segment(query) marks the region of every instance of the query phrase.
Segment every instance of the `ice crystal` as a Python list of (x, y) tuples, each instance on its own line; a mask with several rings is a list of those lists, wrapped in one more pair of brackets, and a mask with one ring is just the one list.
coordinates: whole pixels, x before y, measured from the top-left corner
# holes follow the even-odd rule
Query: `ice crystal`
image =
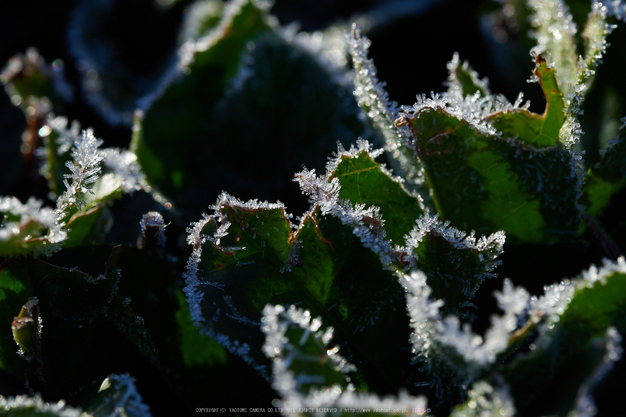
[(485, 381), (477, 381), (468, 392), (469, 399), (462, 405), (455, 408), (450, 417), (490, 417), (494, 416), (509, 417), (515, 416), (516, 412), (514, 402), (509, 393), (507, 388), (495, 388)]
[(142, 238), (147, 245), (152, 245), (158, 247), (165, 247), (166, 238), (164, 230), (167, 225), (165, 223), (163, 217), (159, 212), (151, 211), (142, 216), (140, 223)]
[[(388, 397), (382, 398), (374, 394), (356, 393), (349, 381), (348, 373), (356, 369), (339, 355), (338, 348), (327, 349), (332, 337), (332, 327), (322, 331), (322, 323), (320, 318), (313, 318), (308, 311), (298, 309), (293, 306), (288, 307), (267, 305), (263, 311), (263, 332), (267, 335), (263, 349), (264, 353), (273, 360), (273, 386), (281, 396), (280, 401), (275, 401), (275, 405), (282, 407), (284, 416), (299, 415), (304, 412), (317, 416), (338, 415), (349, 409), (356, 410), (367, 409), (378, 412), (398, 413), (406, 415), (425, 415), (428, 411), (425, 397), (413, 397), (402, 391), (398, 397)], [(316, 362), (323, 366), (321, 358), (303, 353), (299, 349), (310, 337), (317, 341), (321, 354), (325, 349), (326, 360), (330, 360), (335, 370), (345, 377), (345, 384), (325, 385), (326, 377), (319, 375), (294, 374), (290, 367), (297, 360)], [(291, 325), (303, 332), (298, 340), (289, 340), (285, 334)], [(308, 390), (303, 390), (303, 385), (315, 385)]]
[(124, 193), (131, 193), (142, 189), (146, 187), (146, 180), (145, 175), (137, 161), (137, 157), (135, 153), (125, 150), (117, 148), (106, 148), (101, 151), (102, 159), (102, 164), (106, 169), (110, 170), (119, 182)]
[[(400, 282), (406, 290), (407, 307), (413, 331), (410, 338), (417, 361), (421, 363), (432, 378), (429, 384), (436, 387), (438, 392), (442, 389), (448, 390), (452, 387), (442, 387), (443, 378), (449, 378), (458, 386), (467, 386), (480, 374), (481, 370), (496, 362), (498, 355), (508, 347), (511, 334), (516, 330), (519, 316), (528, 308), (529, 294), (521, 288), (514, 288), (510, 282), (505, 281), (503, 291), (495, 294), (500, 306), (504, 311), (502, 316), (492, 316), (491, 325), (483, 336), (474, 333), (469, 324), (462, 324), (457, 316), (442, 317), (441, 309), (443, 305), (443, 300), (431, 300), (432, 291), (426, 280), (426, 276), (420, 271), (412, 271), (407, 274), (400, 274)], [(464, 362), (463, 370), (459, 372), (458, 363), (459, 359)]]
[(12, 413), (18, 415), (43, 414), (41, 413), (62, 417), (80, 417), (84, 415), (81, 410), (69, 406), (62, 400), (58, 402), (45, 402), (38, 396), (21, 396), (11, 397), (0, 396), (0, 410), (8, 411), (9, 415)]
[[(91, 130), (84, 130), (81, 138), (75, 143), (71, 153), (73, 160), (66, 163), (72, 174), (65, 174), (64, 184), (67, 190), (57, 199), (57, 207), (56, 212), (59, 218), (64, 218), (69, 208), (73, 205), (80, 210), (86, 205), (83, 196), (86, 192), (94, 193), (90, 189), (92, 184), (96, 182), (101, 171), (100, 161), (104, 158), (97, 148), (102, 144), (102, 140), (96, 139)], [(71, 185), (66, 179), (71, 179)]]
[(72, 147), (81, 137), (81, 130), (79, 121), (74, 120), (68, 129), (68, 118), (61, 116), (55, 117), (54, 115), (50, 115), (46, 121), (46, 125), (57, 134), (56, 142), (57, 150), (57, 154), (60, 155), (67, 153)]
[(397, 161), (398, 165), (396, 169), (403, 173), (405, 178), (418, 186), (424, 183), (424, 177), (423, 168), (412, 152), (406, 145), (409, 134), (407, 129), (396, 126), (394, 121), (397, 117), (399, 109), (397, 103), (390, 100), (388, 94), (385, 90), (385, 84), (377, 79), (377, 70), (373, 62), (368, 56), (368, 50), (371, 43), (369, 39), (361, 35), (361, 31), (357, 25), (353, 24), (351, 32), (346, 38), (354, 69), (354, 93), (359, 105), (364, 111), (382, 135), (385, 142), (385, 150), (391, 154), (393, 161)]
[[(60, 248), (59, 244), (67, 238), (67, 233), (58, 222), (57, 214), (52, 208), (42, 207), (43, 203), (31, 197), (24, 205), (16, 197), (0, 197), (0, 212), (3, 216), (0, 226), (0, 242), (13, 242), (17, 247), (22, 246), (34, 245), (35, 256), (41, 253), (48, 255)], [(34, 228), (46, 233), (38, 236)]]
[(572, 86), (576, 84), (577, 64), (577, 54), (574, 39), (577, 29), (567, 6), (562, 0), (543, 1), (539, 0), (529, 0), (528, 5), (534, 12), (531, 23), (536, 29), (535, 36), (537, 40), (537, 45), (533, 50), (534, 55), (540, 54), (549, 58), (549, 62), (556, 68), (560, 91), (566, 95), (571, 91)]
[(111, 374), (103, 381), (99, 389), (100, 395), (105, 395), (104, 400), (93, 409), (87, 410), (92, 414), (106, 413), (113, 416), (122, 415), (127, 415), (151, 417), (150, 408), (143, 401), (142, 397), (135, 387), (135, 378), (126, 373), (124, 374)]

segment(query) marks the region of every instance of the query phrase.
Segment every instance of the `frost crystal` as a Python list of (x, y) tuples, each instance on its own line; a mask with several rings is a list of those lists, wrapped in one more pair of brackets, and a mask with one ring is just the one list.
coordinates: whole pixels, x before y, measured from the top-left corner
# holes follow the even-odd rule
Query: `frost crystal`
[(8, 415), (14, 414), (17, 415), (52, 415), (62, 417), (80, 417), (85, 415), (81, 410), (69, 406), (62, 400), (55, 403), (45, 402), (38, 396), (33, 397), (20, 395), (16, 397), (10, 397), (0, 396), (0, 410), (8, 411)]
[(493, 416), (510, 417), (515, 416), (516, 412), (513, 400), (508, 391), (508, 388), (495, 388), (484, 381), (477, 381), (468, 392), (469, 399), (462, 405), (456, 407), (450, 417), (489, 417)]
[[(0, 242), (8, 242), (12, 251), (20, 251), (21, 246), (25, 252), (32, 245), (36, 257), (40, 253), (48, 255), (60, 249), (59, 244), (67, 238), (67, 233), (57, 221), (57, 215), (53, 209), (46, 207), (42, 207), (42, 202), (33, 198), (29, 199), (26, 204), (22, 204), (16, 197), (0, 197), (0, 214), (4, 215), (0, 219)], [(46, 231), (45, 235), (40, 236), (36, 233)], [(16, 217), (20, 220), (7, 220)]]
[(407, 145), (409, 134), (408, 130), (397, 126), (394, 122), (399, 111), (397, 103), (390, 100), (384, 88), (385, 84), (379, 81), (377, 77), (377, 70), (372, 60), (368, 58), (368, 50), (371, 44), (370, 40), (362, 36), (357, 25), (353, 24), (351, 32), (346, 38), (355, 73), (354, 80), (354, 93), (359, 105), (364, 111), (385, 140), (385, 150), (391, 154), (392, 160), (398, 162), (397, 170), (403, 172), (405, 178), (418, 186), (425, 182), (423, 168)]
[[(410, 274), (400, 274), (400, 282), (406, 290), (407, 307), (412, 329), (410, 340), (417, 360), (422, 363), (432, 378), (430, 383), (439, 390), (452, 388), (441, 386), (443, 376), (454, 381), (457, 386), (467, 386), (479, 375), (481, 370), (486, 368), (497, 360), (497, 356), (508, 347), (511, 334), (517, 329), (518, 317), (528, 308), (529, 296), (523, 288), (514, 288), (509, 281), (505, 280), (503, 291), (494, 293), (504, 313), (502, 316), (492, 316), (490, 328), (481, 336), (474, 333), (468, 324), (462, 325), (457, 316), (448, 316), (443, 318), (440, 310), (444, 301), (430, 299), (432, 292), (426, 281), (426, 276), (420, 271), (412, 271)], [(465, 362), (461, 373), (458, 363), (459, 359)]]
[(135, 153), (117, 148), (107, 148), (102, 151), (102, 162), (103, 166), (112, 172), (120, 183), (124, 193), (130, 193), (137, 191), (146, 187), (146, 178), (137, 161), (137, 157)]
[(599, 2), (594, 2), (594, 6), (598, 3), (606, 7), (608, 15), (614, 16), (620, 20), (626, 23), (626, 5), (623, 0), (606, 0)]
[[(147, 417), (151, 417), (150, 408), (144, 402), (135, 385), (135, 378), (126, 373), (124, 374), (112, 374), (107, 377), (100, 386), (99, 393), (106, 396), (102, 404), (97, 405), (97, 411), (105, 412), (115, 416), (120, 415), (129, 415)], [(91, 413), (96, 414), (93, 410), (89, 410)]]
[(575, 83), (577, 71), (577, 54), (574, 39), (577, 29), (567, 6), (562, 0), (543, 1), (539, 0), (529, 0), (528, 5), (534, 12), (531, 23), (536, 29), (535, 36), (537, 40), (537, 45), (533, 50), (534, 55), (540, 54), (546, 57), (556, 69), (561, 92), (567, 95)]
[[(422, 397), (413, 397), (402, 391), (397, 398), (389, 397), (381, 398), (374, 394), (356, 393), (354, 388), (349, 382), (348, 372), (354, 371), (354, 367), (338, 354), (338, 348), (327, 349), (332, 336), (332, 328), (321, 330), (322, 323), (319, 318), (313, 319), (309, 312), (298, 309), (293, 306), (288, 308), (268, 305), (263, 310), (264, 319), (262, 329), (266, 336), (266, 341), (263, 347), (264, 353), (273, 360), (273, 386), (281, 396), (281, 400), (274, 403), (284, 409), (284, 415), (291, 416), (301, 415), (302, 410), (307, 409), (314, 416), (338, 415), (348, 409), (356, 410), (375, 409), (380, 412), (399, 413), (406, 415), (424, 415), (428, 412), (426, 399)], [(317, 363), (323, 368), (325, 360), (330, 360), (335, 370), (345, 378), (345, 385), (336, 384), (324, 386), (327, 378), (321, 375), (294, 374), (291, 367), (298, 361)], [(314, 340), (325, 358), (305, 353), (299, 349), (311, 338)], [(298, 340), (290, 340), (287, 336), (287, 329), (297, 329), (303, 333)], [(312, 386), (308, 392), (302, 385), (323, 385), (320, 387)]]
[[(72, 150), (71, 154), (74, 160), (66, 163), (72, 174), (65, 174), (64, 184), (67, 190), (57, 199), (57, 207), (56, 212), (59, 218), (64, 218), (70, 206), (75, 206), (80, 210), (86, 204), (83, 198), (84, 193), (88, 192), (93, 193), (90, 188), (92, 184), (96, 182), (101, 171), (100, 161), (104, 158), (98, 150), (99, 146), (102, 144), (102, 140), (96, 139), (91, 130), (84, 130), (81, 139), (74, 144), (75, 148)], [(66, 179), (72, 179), (71, 185)]]
[(340, 184), (337, 178), (329, 179), (343, 157), (352, 158), (365, 151), (372, 159), (380, 155), (380, 151), (373, 151), (367, 141), (361, 139), (346, 152), (341, 146), (335, 158), (330, 160), (327, 166), (327, 174), (322, 177), (317, 177), (314, 170), (310, 171), (305, 169), (296, 175), (294, 181), (298, 182), (302, 191), (309, 196), (309, 200), (313, 205), (318, 207), (323, 215), (331, 214), (339, 218), (343, 224), (350, 225), (353, 229), (353, 233), (359, 237), (364, 246), (373, 250), (380, 258), (385, 267), (389, 267), (396, 258), (396, 254), (391, 246), (391, 241), (387, 239), (384, 229), (377, 230), (369, 227), (373, 221), (382, 225), (384, 221), (379, 213), (379, 208), (374, 206), (366, 208), (363, 204), (352, 205), (349, 201), (343, 201), (339, 199)]

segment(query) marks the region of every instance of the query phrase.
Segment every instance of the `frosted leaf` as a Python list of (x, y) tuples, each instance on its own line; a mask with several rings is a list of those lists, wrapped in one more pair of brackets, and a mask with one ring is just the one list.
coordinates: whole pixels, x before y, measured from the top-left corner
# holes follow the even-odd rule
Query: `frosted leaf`
[(567, 6), (562, 0), (529, 0), (528, 5), (534, 12), (531, 22), (536, 31), (537, 46), (533, 50), (533, 54), (548, 56), (551, 63), (556, 68), (560, 91), (567, 95), (571, 90), (572, 86), (576, 84), (577, 65), (578, 55), (576, 51), (575, 40), (577, 29)]
[(477, 381), (468, 392), (468, 400), (463, 404), (455, 407), (450, 417), (490, 417), (494, 416), (509, 417), (514, 417), (516, 414), (513, 398), (509, 395), (508, 388), (496, 388), (484, 381)]
[(623, 0), (606, 0), (599, 2), (594, 2), (594, 3), (599, 3), (604, 6), (607, 10), (607, 14), (614, 16), (623, 22), (626, 21), (626, 5)]
[(126, 373), (122, 374), (111, 374), (103, 381), (98, 391), (96, 398), (87, 406), (85, 411), (91, 415), (129, 416), (138, 417), (151, 417), (150, 407), (144, 403), (142, 398), (135, 385), (135, 378)]
[(9, 413), (9, 414), (39, 416), (37, 415), (65, 417), (79, 417), (84, 416), (82, 410), (69, 406), (62, 400), (58, 402), (45, 402), (38, 396), (21, 396), (11, 397), (0, 396), (0, 409)]
[(577, 278), (571, 279), (565, 279), (559, 283), (544, 287), (544, 295), (539, 297), (532, 297), (529, 311), (529, 315), (537, 321), (539, 317), (544, 318), (545, 324), (540, 327), (540, 331), (544, 332), (554, 327), (554, 323), (558, 322), (560, 317), (565, 311), (577, 292), (586, 288), (591, 288), (597, 282), (606, 283), (607, 277), (613, 273), (619, 273), (626, 274), (626, 262), (622, 256), (615, 262), (605, 260), (601, 267), (593, 265), (587, 270), (583, 271)]
[(273, 387), (284, 397), (294, 396), (299, 397), (306, 396), (310, 390), (320, 386), (329, 386), (337, 384), (343, 389), (349, 386), (350, 379), (348, 373), (355, 371), (355, 367), (347, 362), (345, 358), (338, 354), (338, 349), (331, 349), (329, 345), (333, 334), (333, 328), (321, 329), (321, 318), (312, 318), (310, 311), (298, 309), (294, 306), (288, 307), (266, 305), (264, 309), (261, 329), (265, 335), (265, 342), (263, 346), (263, 351), (267, 357), (273, 360)]
[(505, 351), (509, 346), (512, 333), (516, 330), (520, 315), (528, 308), (529, 295), (523, 288), (514, 288), (507, 280), (502, 291), (495, 294), (504, 313), (500, 316), (491, 316), (491, 325), (483, 336), (474, 333), (469, 324), (462, 324), (457, 316), (452, 315), (444, 318), (441, 312), (443, 305), (442, 300), (431, 300), (432, 291), (426, 280), (426, 276), (420, 271), (413, 271), (409, 274), (399, 275), (400, 282), (406, 290), (407, 308), (410, 319), (410, 324), (413, 330), (410, 337), (416, 359), (428, 373), (431, 378), (429, 384), (435, 387), (440, 396), (442, 390), (450, 391), (457, 387), (467, 386), (480, 375), (481, 371), (496, 363), (499, 354)]
[[(193, 38), (185, 40), (176, 52), (173, 61), (164, 72), (160, 79), (156, 82), (151, 91), (140, 97), (136, 101), (138, 109), (143, 113), (147, 111), (157, 99), (161, 97), (170, 86), (186, 74), (193, 63), (197, 54), (208, 50), (222, 39), (231, 33), (234, 19), (239, 15), (243, 7), (251, 2), (248, 0), (230, 0), (223, 5), (219, 23), (204, 35), (197, 39)], [(265, 22), (270, 26), (277, 26), (277, 22), (273, 21), (269, 16), (265, 16)], [(254, 5), (262, 10), (266, 9), (265, 5), (260, 2), (252, 2)]]
[[(97, 181), (101, 168), (100, 164), (103, 158), (98, 148), (102, 144), (102, 140), (96, 139), (91, 130), (84, 130), (81, 138), (75, 143), (71, 153), (73, 160), (66, 163), (72, 174), (64, 174), (65, 179), (64, 183), (66, 187), (66, 191), (57, 199), (57, 204), (56, 213), (60, 220), (67, 216), (70, 207), (75, 207), (79, 210), (85, 206), (84, 194), (87, 192), (93, 193), (90, 186)], [(71, 184), (66, 180), (71, 178)]]
[(31, 198), (24, 204), (14, 197), (0, 197), (0, 211), (2, 215), (0, 225), (0, 243), (1, 251), (5, 256), (33, 251), (36, 256), (42, 253), (48, 255), (60, 249), (60, 245), (67, 237), (67, 232), (58, 221), (56, 212), (52, 208), (42, 207), (42, 201)]
[(394, 122), (399, 110), (397, 103), (390, 100), (388, 94), (385, 90), (385, 84), (377, 79), (377, 70), (373, 62), (368, 56), (368, 51), (371, 41), (361, 35), (359, 27), (353, 23), (351, 33), (346, 35), (348, 46), (354, 69), (354, 94), (360, 106), (383, 137), (385, 144), (385, 149), (391, 156), (393, 161), (396, 161), (395, 169), (403, 173), (403, 177), (410, 181), (418, 187), (425, 182), (423, 169), (411, 150), (407, 146), (409, 134), (408, 129), (397, 126)]
[[(354, 367), (338, 354), (338, 348), (328, 348), (332, 335), (332, 328), (323, 331), (320, 318), (314, 319), (308, 311), (290, 307), (275, 306), (267, 305), (263, 311), (263, 331), (266, 335), (266, 341), (263, 347), (265, 354), (273, 360), (273, 380), (272, 385), (282, 398), (274, 402), (275, 406), (283, 407), (283, 415), (307, 415), (322, 416), (340, 415), (349, 409), (356, 410), (375, 409), (381, 413), (401, 413), (407, 415), (425, 415), (428, 411), (426, 397), (413, 397), (403, 391), (396, 397), (389, 396), (383, 398), (371, 393), (356, 393), (349, 381), (348, 373), (354, 371)], [(306, 370), (317, 370), (322, 374), (305, 373)], [(305, 343), (308, 347), (305, 354)]]
[(103, 167), (112, 172), (116, 179), (119, 183), (124, 193), (130, 193), (137, 191), (146, 187), (146, 178), (137, 161), (137, 156), (133, 152), (117, 148), (106, 148), (101, 151), (102, 155), (102, 163)]
[(605, 353), (600, 363), (596, 368), (585, 380), (579, 388), (576, 400), (576, 408), (567, 416), (578, 417), (595, 417), (598, 411), (593, 396), (593, 390), (598, 383), (602, 381), (607, 374), (612, 370), (616, 362), (622, 358), (623, 351), (622, 344), (622, 337), (614, 327), (608, 327), (603, 341)]

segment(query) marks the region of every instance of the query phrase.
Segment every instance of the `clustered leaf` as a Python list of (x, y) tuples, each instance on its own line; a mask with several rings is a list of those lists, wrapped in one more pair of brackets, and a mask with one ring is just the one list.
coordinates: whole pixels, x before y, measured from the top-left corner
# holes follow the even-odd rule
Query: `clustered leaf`
[[(37, 169), (46, 181), (52, 206), (34, 198), (0, 197), (0, 304), (0, 321), (13, 323), (0, 328), (0, 368), (26, 384), (30, 396), (0, 396), (0, 415), (152, 415), (129, 372), (100, 374), (99, 361), (121, 360), (120, 368), (147, 367), (161, 375), (176, 398), (194, 405), (218, 384), (240, 389), (237, 366), (253, 369), (283, 415), (430, 415), (431, 411), (452, 416), (595, 415), (594, 390), (622, 357), (622, 336), (626, 330), (626, 261), (599, 217), (626, 185), (624, 139), (614, 139), (587, 172), (581, 147), (583, 103), (607, 47), (613, 16), (623, 20), (626, 8), (621, 2), (593, 2), (581, 35), (564, 0), (526, 0), (536, 41), (532, 77), (545, 97), (545, 111), (536, 114), (520, 93), (514, 102), (490, 90), (489, 83), (455, 52), (449, 64), (445, 92), (418, 95), (414, 105), (400, 107), (391, 100), (368, 52), (371, 43), (355, 23), (344, 37), (335, 29), (309, 33), (279, 25), (266, 2), (255, 0), (205, 1), (191, 5), (169, 59), (140, 84), (133, 81), (138, 75), (105, 54), (104, 22), (112, 19), (111, 2), (104, 0), (79, 6), (69, 35), (72, 52), (79, 61), (84, 97), (112, 124), (134, 125), (130, 149), (103, 147), (104, 141), (61, 114), (70, 96), (51, 88), (63, 63), (48, 65), (34, 50), (13, 59), (0, 78), (13, 103), (26, 114), (23, 158), (39, 157)], [(542, 296), (519, 285), (533, 277), (499, 278), (505, 244), (517, 256), (529, 247), (547, 251), (588, 241), (589, 229), (611, 259), (574, 277), (543, 286)], [(223, 180), (245, 195), (252, 187), (264, 196), (278, 191), (279, 162), (325, 153), (330, 141), (338, 145), (323, 169), (313, 157), (294, 178), (309, 206), (295, 219), (284, 203), (241, 199), (222, 191), (208, 213), (197, 214)], [(112, 222), (110, 201), (143, 190), (170, 211), (163, 213), (139, 198), (133, 245), (104, 243)], [(499, 313), (486, 317), (479, 292), (491, 287)], [(273, 159), (265, 161), (263, 176), (253, 164), (271, 141)], [(175, 235), (181, 222), (188, 223), (185, 252)], [(129, 358), (112, 358), (122, 349)], [(50, 401), (68, 395), (71, 402)]]

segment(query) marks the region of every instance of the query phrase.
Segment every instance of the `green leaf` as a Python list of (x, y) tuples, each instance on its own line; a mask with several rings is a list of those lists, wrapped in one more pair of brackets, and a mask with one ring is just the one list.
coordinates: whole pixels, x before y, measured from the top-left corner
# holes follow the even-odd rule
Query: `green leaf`
[(17, 260), (5, 260), (0, 266), (0, 368), (11, 373), (11, 374), (20, 379), (24, 379), (24, 365), (23, 361), (17, 354), (18, 349), (12, 335), (11, 326), (14, 317), (20, 312), (21, 306), (27, 302), (29, 295), (30, 297), (27, 281), (17, 265), (21, 262)]
[[(222, 17), (222, 22), (197, 45), (198, 50), (193, 57), (181, 79), (169, 84), (163, 93), (151, 106), (144, 118), (135, 118), (135, 124), (132, 149), (136, 154), (150, 184), (156, 187), (170, 198), (179, 195), (184, 184), (195, 181), (197, 167), (189, 170), (189, 157), (198, 152), (198, 148), (205, 139), (203, 132), (202, 121), (210, 117), (218, 100), (223, 96), (226, 83), (234, 74), (239, 64), (240, 56), (249, 40), (268, 29), (265, 12), (254, 6), (252, 0), (232, 5)], [(175, 137), (176, 147), (172, 146)]]
[(503, 138), (514, 138), (521, 143), (537, 148), (546, 148), (553, 147), (558, 143), (559, 133), (565, 120), (563, 95), (559, 89), (554, 68), (550, 68), (542, 57), (538, 56), (536, 60), (536, 67), (533, 72), (538, 79), (546, 100), (546, 108), (543, 115), (536, 114), (524, 109), (500, 112), (488, 117)]
[(461, 230), (474, 230), (481, 235), (503, 229), (511, 242), (547, 243), (574, 238), (578, 231), (580, 213), (577, 204), (580, 184), (569, 145), (557, 140), (563, 121), (563, 100), (554, 80), (554, 71), (538, 58), (535, 73), (541, 81), (548, 102), (544, 116), (534, 115), (522, 108), (513, 107), (487, 115), (478, 120), (469, 118), (453, 105), (447, 106), (426, 100), (416, 106), (413, 115), (403, 116), (412, 134), (417, 155), (424, 163), (428, 182), (432, 189), (436, 207), (440, 216)]
[[(349, 229), (343, 226), (333, 218), (322, 216), (317, 212), (308, 213), (294, 233), (282, 205), (251, 202), (245, 203), (223, 194), (216, 206), (216, 213), (194, 224), (188, 241), (195, 246), (188, 265), (185, 290), (194, 322), (226, 348), (252, 364), (264, 375), (269, 375), (270, 361), (260, 353), (264, 338), (259, 328), (261, 313), (266, 304), (298, 305), (321, 317), (336, 329), (337, 338), (350, 344), (346, 349), (354, 352), (357, 365), (368, 361), (370, 368), (374, 363), (371, 358), (375, 357), (384, 360), (397, 360), (392, 357), (384, 358), (384, 352), (405, 338), (407, 329), (396, 315), (401, 311), (402, 299), (401, 289), (392, 273), (382, 270), (375, 255), (361, 246)], [(370, 344), (360, 343), (370, 338)], [(371, 372), (380, 373), (376, 366)]]
[(180, 349), (185, 367), (191, 367), (204, 365), (211, 366), (215, 364), (226, 364), (228, 360), (227, 355), (223, 348), (213, 339), (205, 335), (200, 334), (199, 329), (194, 326), (183, 292), (179, 290), (177, 296), (179, 303), (179, 309), (176, 313), (176, 320), (179, 326), (180, 340)]
[[(338, 206), (347, 202), (355, 207), (362, 205), (367, 209), (377, 208), (376, 215), (362, 214), (359, 220), (343, 219), (344, 223), (355, 225), (362, 221), (380, 242), (372, 243), (372, 247), (387, 248), (397, 270), (402, 271), (406, 268), (418, 268), (427, 274), (429, 285), (434, 289), (434, 296), (445, 300), (445, 312), (451, 314), (465, 308), (484, 279), (493, 276), (492, 270), (498, 263), (492, 263), (501, 252), (504, 239), (500, 234), (491, 237), (482, 244), (476, 245), (476, 239), (460, 231), (452, 229), (425, 214), (420, 197), (410, 193), (404, 188), (402, 182), (390, 175), (385, 168), (374, 160), (376, 153), (369, 151), (369, 146), (362, 144), (360, 150), (340, 151), (338, 156), (329, 166), (328, 181), (337, 180), (340, 187)], [(342, 209), (337, 207), (337, 216), (342, 219)]]
[[(392, 178), (386, 170), (371, 157), (368, 151), (364, 151), (353, 157), (345, 153), (341, 153), (335, 169), (330, 173), (329, 180), (337, 178), (341, 187), (339, 191), (339, 198), (349, 200), (353, 205), (362, 204), (367, 207), (374, 206), (378, 207), (382, 216), (385, 220), (384, 229), (390, 240), (397, 245), (402, 245), (419, 217), (424, 214), (424, 209), (420, 198), (410, 194), (403, 186), (400, 180)], [(382, 232), (383, 225), (377, 224), (375, 218), (370, 225), (375, 231), (378, 227)]]
[(112, 220), (110, 212), (106, 207), (99, 206), (95, 206), (87, 210), (74, 214), (68, 222), (67, 227), (69, 229), (67, 238), (62, 247), (69, 248), (92, 243), (102, 243), (107, 232), (110, 227)]
[[(615, 330), (620, 334), (626, 334), (626, 266), (622, 258), (615, 264), (607, 263), (601, 268), (593, 267), (579, 278), (547, 288), (544, 300), (535, 307), (548, 316), (546, 322), (542, 323), (536, 341), (531, 338), (528, 342), (532, 343), (530, 352), (520, 355), (510, 363), (502, 366), (500, 370), (510, 386), (520, 413), (535, 412), (542, 414), (565, 413), (574, 408), (577, 394), (584, 387), (596, 382), (600, 375), (604, 375), (618, 356), (615, 340), (611, 340), (609, 329)], [(540, 375), (536, 373), (536, 368), (545, 370)], [(556, 381), (567, 381), (567, 383), (555, 385)], [(552, 399), (546, 402), (547, 394)]]
[[(335, 149), (337, 141), (347, 144), (363, 134), (365, 129), (349, 87), (344, 81), (345, 68), (328, 63), (310, 44), (311, 34), (289, 34), (270, 24), (267, 12), (256, 7), (257, 2), (233, 2), (220, 24), (204, 41), (200, 40), (187, 71), (167, 88), (137, 124), (132, 147), (147, 175), (148, 182), (182, 211), (185, 223), (195, 218), (211, 202), (208, 198), (226, 189), (234, 195), (271, 201), (293, 199), (295, 204), (303, 204), (293, 192), (292, 175), (302, 164), (322, 168), (327, 155)], [(259, 155), (263, 155), (263, 169), (258, 169)]]
[(280, 392), (289, 395), (294, 391), (299, 394), (305, 396), (313, 390), (318, 390), (327, 387), (337, 387), (342, 390), (347, 388), (350, 380), (348, 373), (354, 368), (343, 358), (337, 354), (338, 348), (331, 349), (330, 344), (333, 332), (331, 328), (323, 329), (321, 319), (312, 317), (310, 312), (297, 309), (293, 305), (286, 309), (281, 306), (272, 307), (268, 305), (263, 309), (262, 330), (266, 338), (263, 350), (266, 355), (273, 360), (274, 387)]
[(588, 202), (587, 214), (591, 216), (598, 216), (610, 202), (612, 196), (624, 188), (626, 184), (626, 150), (626, 140), (621, 138), (614, 141), (607, 150), (603, 153), (601, 161), (592, 167), (587, 173), (583, 187), (584, 195)]

